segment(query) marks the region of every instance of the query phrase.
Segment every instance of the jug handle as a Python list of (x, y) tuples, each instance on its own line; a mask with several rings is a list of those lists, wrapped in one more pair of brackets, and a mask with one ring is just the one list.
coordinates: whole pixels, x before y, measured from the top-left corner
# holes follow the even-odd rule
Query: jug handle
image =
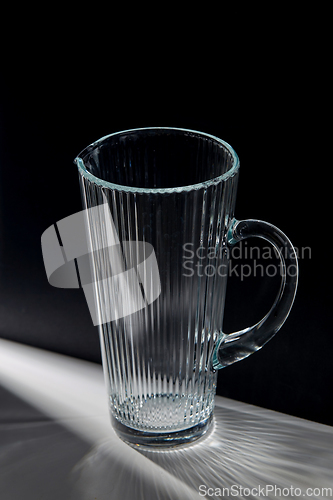
[(228, 232), (228, 245), (232, 246), (245, 239), (252, 237), (258, 237), (266, 240), (274, 246), (280, 258), (282, 279), (279, 291), (273, 304), (266, 316), (253, 326), (229, 334), (221, 333), (212, 355), (212, 366), (215, 371), (247, 357), (265, 345), (278, 331), (282, 326), (287, 318), (293, 304), (298, 282), (298, 264), (296, 251), (292, 244), (285, 234), (276, 227), (264, 221), (249, 219), (240, 221), (233, 219)]

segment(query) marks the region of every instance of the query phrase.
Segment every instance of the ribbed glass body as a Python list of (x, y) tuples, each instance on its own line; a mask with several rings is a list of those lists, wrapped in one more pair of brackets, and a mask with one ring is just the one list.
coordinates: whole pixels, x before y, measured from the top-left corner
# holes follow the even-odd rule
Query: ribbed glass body
[[(238, 174), (237, 158), (230, 147), (220, 140), (205, 134), (177, 129), (143, 129), (114, 134), (98, 141), (82, 152), (77, 159), (84, 209), (107, 203), (121, 248), (127, 242), (145, 242), (153, 246), (159, 271), (160, 293), (156, 300), (137, 311), (99, 326), (103, 360), (111, 413), (114, 419), (130, 429), (155, 434), (179, 432), (207, 421), (213, 410), (216, 387), (216, 373), (212, 367), (212, 354), (221, 333), (227, 277), (228, 255), (226, 248), (226, 235), (233, 216)], [(101, 280), (95, 283), (96, 300), (101, 308), (111, 295), (107, 289), (109, 282)], [(89, 220), (91, 239), (103, 238), (102, 222)], [(94, 267), (100, 268), (106, 265), (102, 254), (94, 253)]]

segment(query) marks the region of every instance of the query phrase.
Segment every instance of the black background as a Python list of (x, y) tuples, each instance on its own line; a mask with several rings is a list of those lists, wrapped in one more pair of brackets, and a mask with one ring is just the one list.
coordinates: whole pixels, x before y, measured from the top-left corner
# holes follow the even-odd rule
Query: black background
[[(284, 231), (297, 248), (311, 247), (311, 256), (300, 260), (299, 287), (294, 306), (287, 321), (279, 333), (258, 353), (220, 372), (218, 394), (316, 421), (333, 425), (331, 398), (333, 341), (331, 331), (330, 257), (328, 232), (329, 202), (325, 189), (331, 181), (325, 170), (325, 157), (318, 139), (318, 125), (325, 113), (318, 100), (318, 89), (308, 77), (308, 61), (306, 57), (285, 59), (285, 53), (261, 53), (261, 60), (249, 52), (246, 65), (236, 58), (232, 65), (226, 54), (195, 51), (185, 44), (176, 49), (164, 44), (139, 44), (128, 49), (119, 42), (105, 55), (99, 57), (89, 49), (89, 43), (82, 47), (80, 36), (74, 46), (59, 43), (59, 36), (53, 40), (30, 36), (2, 66), (0, 133), (0, 335), (5, 338), (93, 361), (100, 362), (98, 333), (91, 321), (82, 290), (56, 289), (48, 284), (43, 264), (40, 241), (42, 232), (57, 221), (82, 209), (77, 174), (73, 159), (88, 144), (107, 134), (130, 128), (150, 126), (168, 126), (189, 128), (213, 134), (230, 143), (239, 155), (241, 167), (236, 210), (236, 218), (258, 218), (272, 223)], [(226, 333), (245, 327), (257, 321), (267, 312), (279, 284), (271, 278), (241, 280), (235, 276), (229, 280), (224, 329)]]

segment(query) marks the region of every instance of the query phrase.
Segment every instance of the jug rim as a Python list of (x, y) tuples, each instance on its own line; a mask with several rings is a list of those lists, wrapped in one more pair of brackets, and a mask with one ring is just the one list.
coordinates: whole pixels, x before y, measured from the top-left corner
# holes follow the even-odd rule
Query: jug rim
[[(79, 173), (85, 178), (99, 186), (115, 190), (136, 193), (158, 193), (162, 194), (167, 193), (177, 193), (207, 188), (211, 186), (227, 180), (237, 174), (240, 165), (239, 158), (232, 146), (225, 141), (213, 135), (195, 130), (175, 127), (143, 127), (124, 130), (105, 135), (87, 146), (75, 157), (74, 162), (77, 165)], [(103, 142), (110, 138), (118, 135), (148, 131), (154, 131), (152, 130), (178, 131), (190, 134), (195, 134), (217, 142), (226, 148), (233, 158), (233, 163), (231, 168), (223, 174), (201, 182), (189, 185), (161, 188), (156, 187), (152, 188), (131, 186), (122, 185), (101, 179), (88, 171), (84, 163), (84, 158)]]

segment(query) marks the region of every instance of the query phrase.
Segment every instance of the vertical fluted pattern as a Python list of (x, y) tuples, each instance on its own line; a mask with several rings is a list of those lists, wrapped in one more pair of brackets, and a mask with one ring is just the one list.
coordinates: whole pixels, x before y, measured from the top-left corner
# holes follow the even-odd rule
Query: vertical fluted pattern
[[(88, 208), (107, 202), (115, 229), (121, 245), (128, 241), (150, 243), (154, 249), (158, 265), (162, 291), (155, 301), (134, 313), (99, 326), (104, 368), (109, 392), (111, 412), (115, 418), (129, 427), (154, 432), (181, 430), (195, 425), (206, 419), (212, 412), (216, 387), (216, 375), (211, 366), (211, 355), (222, 326), (226, 282), (225, 257), (225, 235), (232, 214), (237, 175), (228, 180), (195, 187), (191, 190), (150, 192), (129, 191), (119, 188), (103, 188), (81, 175), (80, 180), (84, 207)], [(89, 156), (90, 172), (105, 179), (124, 185), (156, 187), (180, 180), (178, 167), (162, 173), (156, 164), (158, 156), (151, 158), (151, 149), (146, 145), (138, 147), (133, 139), (131, 147), (105, 148)], [(201, 182), (208, 167), (227, 171), (229, 159), (225, 150), (215, 148), (208, 142), (199, 142), (191, 158), (193, 166), (192, 178)], [(112, 307), (112, 294), (103, 280), (95, 284), (97, 302), (103, 307)], [(91, 239), (104, 238), (100, 229), (101, 221), (90, 221)], [(96, 253), (93, 266), (101, 270), (110, 264), (103, 255)], [(131, 300), (131, 293), (124, 291), (125, 300)], [(113, 171), (116, 179), (109, 179)]]

